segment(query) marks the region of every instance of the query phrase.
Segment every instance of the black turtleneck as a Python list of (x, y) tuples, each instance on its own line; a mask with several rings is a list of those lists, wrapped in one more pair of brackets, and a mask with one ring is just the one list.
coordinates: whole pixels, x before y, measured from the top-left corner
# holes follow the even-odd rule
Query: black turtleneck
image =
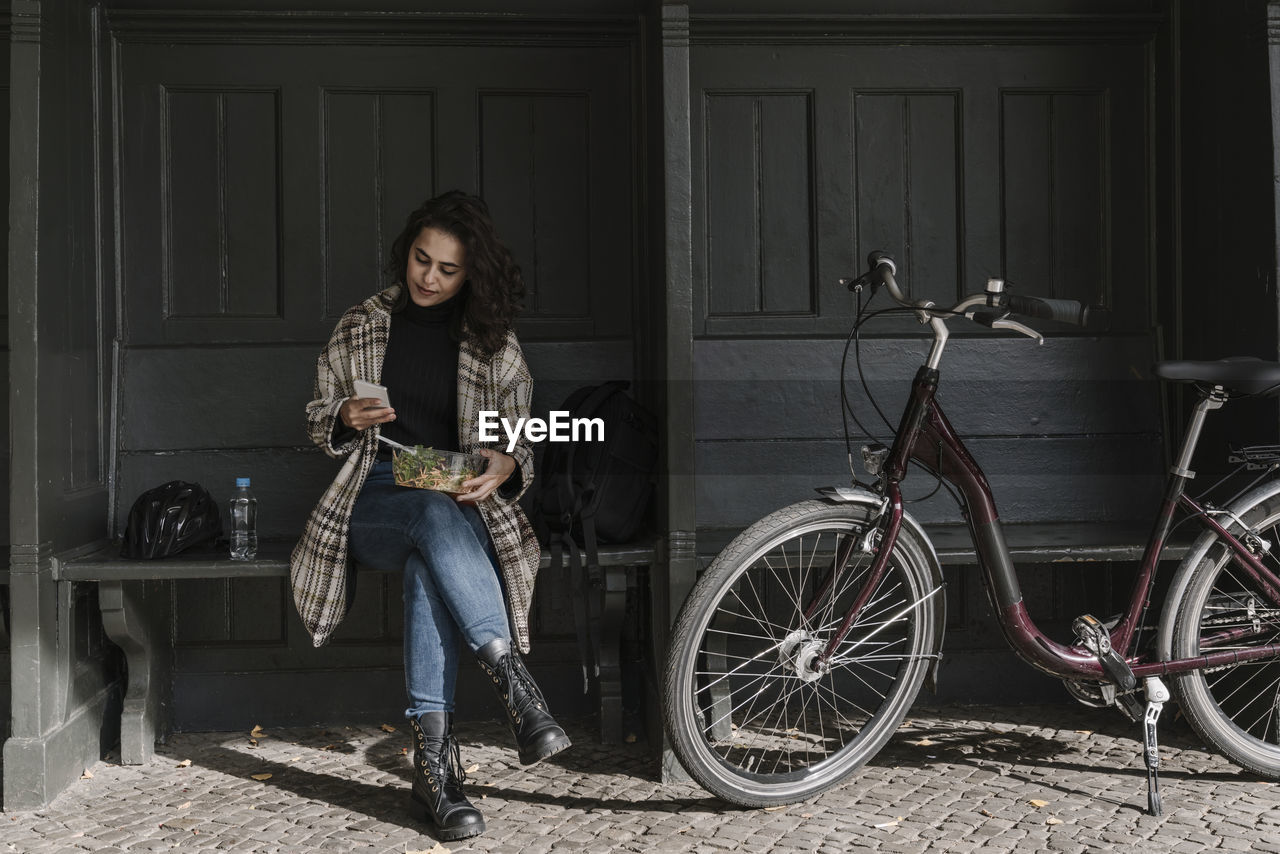
[[(450, 322), (460, 303), (456, 296), (443, 303), (427, 307), (419, 306), (410, 300), (403, 309), (392, 314), (389, 338), (381, 375), (381, 384), (387, 387), (388, 395), (396, 413), (396, 420), (382, 424), (381, 433), (388, 438), (406, 445), (421, 445), (446, 450), (456, 450), (458, 441), (457, 406), (458, 343), (450, 336)], [(391, 457), (383, 445), (379, 458)]]

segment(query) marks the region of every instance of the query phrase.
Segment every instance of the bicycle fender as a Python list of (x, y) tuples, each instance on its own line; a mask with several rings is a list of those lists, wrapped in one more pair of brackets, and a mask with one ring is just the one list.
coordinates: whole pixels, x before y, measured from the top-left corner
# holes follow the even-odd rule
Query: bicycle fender
[[(1214, 532), (1206, 530), (1196, 540), (1178, 565), (1163, 604), (1156, 642), (1157, 661), (1167, 661), (1171, 659), (1172, 637), (1177, 603), (1181, 600), (1196, 568), (1205, 557), (1213, 544), (1218, 538)], [(1226, 508), (1229, 512), (1242, 517), (1245, 511), (1259, 502), (1280, 494), (1280, 480), (1274, 480), (1255, 487)], [(1231, 534), (1239, 535), (1240, 524), (1229, 517), (1221, 521)]]
[[(824, 500), (836, 504), (856, 504), (869, 508), (869, 520), (877, 520), (887, 508), (888, 499), (860, 486), (829, 486), (815, 489)], [(922, 548), (935, 589), (944, 586), (941, 564), (933, 544), (924, 529), (916, 519), (904, 511), (902, 517), (902, 526), (909, 529), (915, 540)], [(936, 695), (938, 688), (938, 679), (942, 646), (946, 623), (946, 599), (944, 595), (934, 595), (930, 601), (935, 613), (936, 623), (938, 627), (934, 644), (932, 663), (926, 677), (926, 686)]]

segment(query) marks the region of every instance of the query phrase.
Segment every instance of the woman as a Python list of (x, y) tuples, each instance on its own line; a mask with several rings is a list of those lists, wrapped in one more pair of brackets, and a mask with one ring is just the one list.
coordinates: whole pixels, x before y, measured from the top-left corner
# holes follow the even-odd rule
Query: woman
[[(333, 457), (345, 457), (343, 467), (312, 513), (290, 563), (295, 602), (316, 646), (324, 644), (349, 608), (355, 562), (404, 574), (406, 713), (415, 737), (413, 800), (425, 807), (427, 821), (442, 840), (464, 839), (484, 831), (484, 819), (462, 792), (464, 778), (452, 733), (455, 676), (463, 646), (472, 650), (505, 706), (523, 765), (534, 763), (571, 746), (521, 660), (529, 648), (528, 613), (539, 556), (538, 541), (516, 501), (533, 479), (533, 454), (525, 441), (506, 454), (479, 443), (478, 412), (489, 409), (512, 421), (528, 417), (532, 381), (512, 327), (523, 287), (520, 271), (497, 238), (485, 203), (455, 190), (428, 201), (412, 213), (392, 248), (392, 267), (398, 283), (345, 312), (318, 361), (314, 400), (306, 407), (311, 438)], [(489, 460), (483, 473), (464, 482), (462, 495), (395, 486), (389, 454), (378, 434), (398, 442), (480, 454)], [(390, 401), (351, 396), (355, 378), (385, 384)]]

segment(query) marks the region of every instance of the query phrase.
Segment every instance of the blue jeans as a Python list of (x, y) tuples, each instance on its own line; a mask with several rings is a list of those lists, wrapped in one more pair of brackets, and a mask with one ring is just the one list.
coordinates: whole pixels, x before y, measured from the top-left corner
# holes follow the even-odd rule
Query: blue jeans
[(351, 520), (349, 546), (355, 561), (380, 571), (403, 571), (405, 678), (409, 704), (405, 715), (413, 717), (432, 711), (452, 712), (460, 651), (464, 642), (473, 651), (498, 638), (510, 640), (511, 634), (493, 546), (482, 517), (474, 506), (458, 503), (449, 495), (429, 490), (395, 486), (390, 462), (376, 462), (358, 497)]

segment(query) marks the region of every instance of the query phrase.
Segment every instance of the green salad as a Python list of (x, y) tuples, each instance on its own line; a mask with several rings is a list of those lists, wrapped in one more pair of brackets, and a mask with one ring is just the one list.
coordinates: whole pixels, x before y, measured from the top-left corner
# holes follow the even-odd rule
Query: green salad
[(470, 464), (471, 456), (449, 452), (440, 452), (428, 447), (418, 445), (408, 450), (396, 450), (393, 459), (393, 473), (396, 483), (401, 486), (430, 489), (450, 493), (464, 493), (463, 483), (477, 476), (479, 472)]

